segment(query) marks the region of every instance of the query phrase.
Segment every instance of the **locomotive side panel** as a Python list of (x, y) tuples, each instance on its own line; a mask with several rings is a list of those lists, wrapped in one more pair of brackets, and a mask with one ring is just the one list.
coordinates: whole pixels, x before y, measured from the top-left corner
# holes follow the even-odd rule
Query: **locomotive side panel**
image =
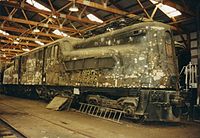
[(66, 72), (64, 68), (63, 64), (61, 61), (66, 53), (69, 53), (72, 49), (72, 43), (76, 43), (80, 41), (79, 39), (73, 38), (64, 38), (57, 41), (43, 47), (42, 48), (38, 48), (32, 51), (18, 56), (14, 58), (14, 62), (13, 65), (5, 70), (4, 74), (3, 83), (6, 84), (12, 84), (33, 85), (53, 85), (51, 86), (59, 85), (66, 86), (66, 82), (68, 81), (69, 77), (66, 77)]
[(42, 64), (43, 54), (43, 50), (39, 50), (41, 51), (34, 52), (29, 54), (30, 55), (22, 56), (21, 59), (21, 84), (28, 85), (35, 85), (42, 84)]
[(59, 83), (60, 77), (59, 79), (60, 73), (60, 69), (59, 67), (60, 63), (58, 58), (59, 54), (59, 46), (58, 44), (54, 44), (54, 45), (47, 47), (45, 51), (45, 58), (44, 71), (46, 79), (46, 85), (59, 85)]
[(13, 84), (13, 70), (14, 66), (12, 65), (11, 67), (7, 68), (4, 72), (3, 84)]
[(98, 38), (95, 37), (80, 43), (73, 46), (74, 48), (71, 52), (67, 54), (64, 60), (65, 68), (68, 73), (69, 74), (65, 76), (71, 78), (65, 83), (72, 86), (89, 86), (96, 87), (137, 88), (160, 88), (175, 89), (176, 74), (174, 64), (175, 57), (171, 37), (166, 39), (169, 29), (162, 27), (157, 28), (153, 26), (147, 26), (147, 28), (134, 28), (114, 34), (110, 33), (108, 34), (102, 35)]
[(74, 38), (64, 38), (57, 42), (52, 44), (49, 46), (45, 48), (44, 68), (45, 84), (48, 85), (52, 85), (67, 86), (70, 78), (70, 74), (67, 74), (65, 68), (65, 67), (62, 61), (66, 56), (66, 54), (70, 53), (72, 50), (72, 44), (79, 42), (81, 40)]
[(16, 58), (10, 66), (11, 67), (9, 67), (4, 71), (3, 80), (3, 84), (19, 84), (19, 80), (18, 82), (19, 76), (18, 72), (19, 64), (19, 58)]
[[(49, 65), (45, 67), (47, 72), (46, 71), (47, 82), (45, 82), (49, 85), (55, 85), (64, 86), (68, 86), (69, 83), (71, 78), (70, 77), (71, 74), (67, 72), (66, 73), (66, 69), (64, 65), (64, 60), (69, 58), (69, 54), (73, 49), (72, 45), (77, 43), (81, 41), (80, 39), (72, 38), (66, 38), (62, 39), (57, 43), (53, 45), (52, 46), (48, 51), (48, 56), (45, 56), (48, 58), (50, 64), (47, 64)], [(45, 59), (46, 61), (46, 58)]]

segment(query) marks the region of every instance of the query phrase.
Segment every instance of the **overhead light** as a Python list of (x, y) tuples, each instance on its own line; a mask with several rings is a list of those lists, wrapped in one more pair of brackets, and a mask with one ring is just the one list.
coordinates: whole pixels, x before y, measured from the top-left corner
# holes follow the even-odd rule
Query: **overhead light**
[(158, 0), (150, 0), (154, 5), (155, 3), (157, 7), (169, 17), (171, 18), (174, 17), (181, 15), (182, 13), (178, 10), (170, 6), (160, 3), (158, 3)]
[(32, 31), (35, 33), (41, 32), (40, 31), (37, 27)]
[(6, 56), (4, 52), (3, 57), (7, 57)]
[(43, 10), (51, 12), (51, 10), (37, 2), (38, 1), (32, 0), (26, 0), (27, 3), (41, 10)]
[(63, 32), (58, 30), (58, 29), (55, 30), (51, 33), (55, 33), (54, 34), (66, 37), (68, 36), (69, 38), (70, 36)]
[(4, 35), (8, 35), (10, 34), (2, 30), (0, 30), (0, 33)]
[(68, 11), (75, 12), (79, 11), (79, 9), (74, 5), (68, 9), (70, 10)]
[(27, 48), (22, 48), (23, 51), (28, 52), (31, 50)]
[(74, 12), (80, 11), (79, 10), (77, 6), (76, 8), (75, 1), (75, 0), (73, 0), (73, 4), (69, 9), (69, 11)]
[(17, 38), (15, 39), (18, 41), (21, 39)]
[[(47, 11), (51, 12), (51, 10), (50, 9), (46, 7), (34, 0), (26, 0), (27, 3), (33, 6), (38, 9)], [(57, 18), (54, 14), (52, 17), (56, 19)]]
[(40, 45), (44, 45), (45, 44), (37, 40), (34, 42)]
[(171, 18), (174, 17), (181, 15), (181, 12), (172, 7), (171, 7), (167, 5), (163, 5), (165, 4), (159, 6), (160, 10), (162, 10), (165, 14)]
[(12, 42), (15, 44), (19, 44), (19, 42), (15, 40)]
[(108, 27), (106, 30), (109, 32), (113, 31), (115, 29), (113, 28)]
[[(38, 9), (47, 11), (51, 12), (51, 10), (50, 9), (46, 7), (34, 0), (26, 0), (27, 3), (33, 6)], [(57, 18), (54, 14), (52, 17), (56, 19)]]
[(92, 14), (87, 14), (87, 18), (92, 21), (100, 23), (103, 23), (103, 21), (94, 15)]
[(157, 4), (159, 1), (160, 0), (150, 0), (153, 4)]
[(55, 15), (51, 16), (56, 19), (58, 17)]

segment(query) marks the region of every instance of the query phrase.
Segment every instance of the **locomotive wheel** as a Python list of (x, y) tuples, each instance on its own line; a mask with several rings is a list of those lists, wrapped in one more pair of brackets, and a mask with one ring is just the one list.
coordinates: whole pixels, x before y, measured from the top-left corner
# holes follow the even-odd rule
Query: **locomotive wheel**
[(138, 123), (144, 123), (145, 119), (145, 116), (139, 116), (137, 120)]
[(127, 113), (127, 115), (132, 116), (134, 115), (135, 110), (135, 106), (130, 104), (124, 104), (123, 107), (124, 105), (123, 111)]
[(177, 118), (180, 116), (181, 112), (181, 111), (180, 107), (172, 106), (172, 111), (173, 115)]
[(181, 109), (181, 115), (185, 116), (189, 115), (190, 109), (189, 110), (190, 107), (188, 105), (184, 104), (184, 105)]
[(96, 100), (92, 99), (93, 100), (89, 100), (88, 103), (94, 105), (98, 105), (98, 102)]

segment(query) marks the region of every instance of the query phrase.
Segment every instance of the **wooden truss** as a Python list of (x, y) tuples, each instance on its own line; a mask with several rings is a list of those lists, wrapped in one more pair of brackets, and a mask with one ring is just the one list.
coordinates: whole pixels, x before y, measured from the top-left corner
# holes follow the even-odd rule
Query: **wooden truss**
[[(155, 5), (145, 5), (150, 0), (135, 0), (136, 4), (130, 6), (138, 8), (136, 10), (129, 12), (118, 4), (113, 0), (101, 0), (101, 2), (97, 2), (88, 0), (75, 0), (76, 4), (81, 10), (77, 13), (73, 13), (68, 10), (72, 4), (72, 0), (67, 1), (61, 8), (56, 8), (56, 0), (53, 2), (50, 0), (46, 3), (44, 3), (40, 0), (34, 0), (49, 8), (52, 11), (47, 11), (36, 8), (26, 2), (26, 0), (17, 1), (15, 0), (9, 0), (7, 1), (0, 1), (0, 5), (7, 13), (3, 15), (0, 15), (0, 22), (1, 24), (0, 29), (10, 33), (10, 35), (0, 34), (1, 39), (0, 40), (0, 60), (5, 59), (9, 59), (19, 53), (23, 53), (22, 46), (29, 47), (30, 49), (41, 46), (34, 42), (39, 41), (45, 44), (49, 43), (63, 37), (52, 33), (53, 30), (57, 29), (66, 33), (70, 36), (79, 37), (87, 31), (94, 29), (100, 26), (104, 26), (114, 20), (124, 16), (130, 18), (140, 17), (143, 16), (142, 18), (138, 18), (138, 20), (147, 21), (157, 20), (154, 18), (158, 9)], [(182, 6), (168, 0), (163, 0), (162, 2), (170, 6), (174, 7), (183, 13), (182, 18), (178, 19), (173, 18), (170, 22), (166, 22), (172, 25), (172, 23), (174, 28), (178, 28), (180, 23), (189, 20), (193, 20), (195, 15), (185, 7)], [(87, 13), (92, 11), (90, 9), (98, 11), (91, 13), (101, 18), (105, 22), (101, 23), (98, 23), (90, 20), (86, 17)], [(108, 15), (106, 18), (98, 14), (99, 11), (104, 13)], [(33, 29), (40, 28), (40, 32), (34, 32)], [(6, 58), (1, 56), (1, 55), (6, 54)], [(17, 43), (13, 43), (17, 40), (19, 40)], [(150, 11), (154, 11), (151, 14)], [(32, 16), (30, 16), (30, 12)]]

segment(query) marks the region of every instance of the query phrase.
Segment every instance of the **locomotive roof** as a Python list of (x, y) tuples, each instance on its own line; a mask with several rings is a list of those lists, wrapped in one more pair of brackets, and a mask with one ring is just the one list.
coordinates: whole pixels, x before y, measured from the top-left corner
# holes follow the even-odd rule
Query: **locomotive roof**
[(28, 52), (23, 53), (16, 56), (12, 58), (12, 60), (21, 56), (24, 56), (29, 54), (30, 53), (34, 52), (38, 50), (49, 46), (53, 44), (55, 44), (61, 41), (67, 40), (74, 41), (79, 41), (82, 39), (71, 37), (66, 37), (59, 39), (53, 42), (47, 44), (43, 46), (38, 47)]
[(161, 28), (168, 30), (172, 27), (168, 25), (160, 22), (142, 22), (140, 23), (139, 23), (132, 25), (119, 29), (113, 31), (98, 35), (88, 38), (84, 41), (82, 41), (78, 44), (81, 45), (83, 43), (85, 43), (96, 40), (101, 39), (103, 37), (105, 38), (113, 35), (122, 33), (123, 32), (127, 32), (131, 30), (140, 29), (140, 28), (143, 29), (147, 27), (148, 26), (154, 26), (159, 28), (163, 27)]
[(47, 47), (53, 44), (55, 44), (61, 41), (66, 40), (70, 40), (70, 41), (72, 40), (79, 41), (81, 42), (79, 44), (83, 43), (88, 42), (95, 39), (99, 39), (103, 37), (105, 37), (116, 34), (123, 32), (125, 32), (136, 29), (148, 27), (146, 26), (153, 26), (162, 27), (166, 29), (170, 29), (170, 26), (160, 22), (142, 22), (140, 23), (139, 23), (129, 26), (119, 29), (109, 32), (103, 34), (97, 35), (93, 37), (88, 38), (83, 41), (80, 41), (81, 39), (72, 37), (65, 37), (61, 39), (59, 39), (55, 41), (40, 47), (34, 49), (28, 52), (26, 52), (22, 54), (15, 56), (17, 57), (11, 58), (13, 59), (18, 58), (18, 57), (28, 55), (28, 54), (36, 51), (45, 47)]

